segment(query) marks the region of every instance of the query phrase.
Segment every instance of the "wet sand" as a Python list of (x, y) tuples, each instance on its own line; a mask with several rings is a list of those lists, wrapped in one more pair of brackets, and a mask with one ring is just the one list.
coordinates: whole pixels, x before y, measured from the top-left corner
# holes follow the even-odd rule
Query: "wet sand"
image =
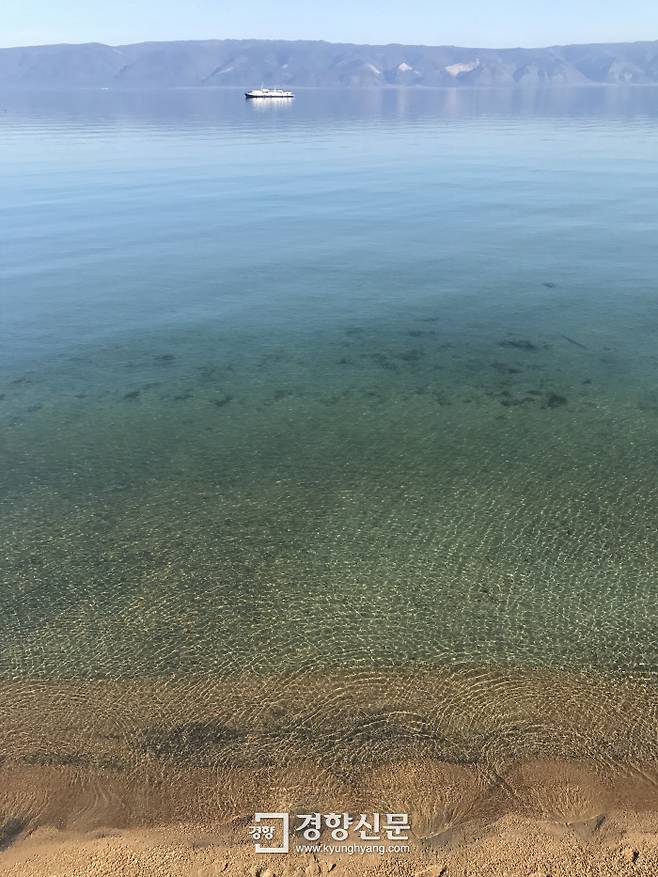
[[(656, 700), (651, 676), (459, 666), (455, 668), (260, 676), (249, 674), (229, 679), (206, 677), (83, 683), (13, 683), (0, 688), (1, 818), (7, 848), (2, 857), (10, 875), (185, 874), (248, 873), (257, 864), (247, 830), (255, 812), (409, 812), (414, 844), (405, 857), (338, 857), (335, 873), (415, 874), (422, 865), (448, 866), (447, 874), (654, 874), (658, 865), (658, 762)], [(296, 874), (291, 860), (263, 864), (276, 874)]]

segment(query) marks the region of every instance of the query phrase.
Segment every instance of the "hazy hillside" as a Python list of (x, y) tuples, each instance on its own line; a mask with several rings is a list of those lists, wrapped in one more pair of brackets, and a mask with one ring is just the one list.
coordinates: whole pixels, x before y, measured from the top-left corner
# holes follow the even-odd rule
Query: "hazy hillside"
[(0, 87), (162, 87), (185, 86), (253, 86), (262, 83), (274, 85), (342, 87), (425, 86), (521, 85), (599, 83), (658, 83), (658, 42), (587, 45), (530, 49), (506, 49), (502, 50), (392, 45), (370, 46), (304, 41), (295, 42), (222, 40), (183, 42), (147, 43), (116, 47), (97, 44), (48, 46), (0, 49)]

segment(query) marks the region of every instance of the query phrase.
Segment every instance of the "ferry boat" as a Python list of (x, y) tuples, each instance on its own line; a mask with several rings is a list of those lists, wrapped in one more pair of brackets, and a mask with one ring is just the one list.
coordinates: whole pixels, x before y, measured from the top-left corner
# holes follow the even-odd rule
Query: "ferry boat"
[(295, 96), (293, 92), (280, 89), (273, 89), (261, 87), (261, 88), (246, 92), (244, 96), (248, 99), (278, 99), (285, 98), (289, 99)]

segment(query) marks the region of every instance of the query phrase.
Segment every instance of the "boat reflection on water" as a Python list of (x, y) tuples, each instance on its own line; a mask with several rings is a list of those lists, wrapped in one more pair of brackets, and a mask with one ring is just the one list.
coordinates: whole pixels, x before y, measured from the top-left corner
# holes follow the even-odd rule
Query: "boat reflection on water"
[(272, 111), (281, 110), (282, 108), (289, 109), (294, 105), (295, 101), (289, 98), (283, 97), (270, 97), (266, 99), (250, 99), (245, 101), (249, 106), (253, 110), (266, 113)]

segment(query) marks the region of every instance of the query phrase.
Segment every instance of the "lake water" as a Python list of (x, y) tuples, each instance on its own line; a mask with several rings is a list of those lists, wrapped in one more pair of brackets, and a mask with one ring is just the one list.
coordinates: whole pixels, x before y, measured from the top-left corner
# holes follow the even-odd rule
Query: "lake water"
[(288, 768), (303, 757), (348, 771), (356, 750), (361, 761), (426, 756), (473, 763), (496, 753), (645, 763), (655, 757), (658, 599), (658, 89), (585, 89), (546, 91), (446, 91), (300, 92), (294, 102), (258, 104), (233, 91), (199, 90), (147, 93), (4, 94), (0, 101), (0, 322), (0, 545), (0, 670), (6, 695), (3, 752), (16, 764), (80, 764), (93, 734), (119, 739), (134, 768), (141, 758), (224, 767), (269, 761)]

